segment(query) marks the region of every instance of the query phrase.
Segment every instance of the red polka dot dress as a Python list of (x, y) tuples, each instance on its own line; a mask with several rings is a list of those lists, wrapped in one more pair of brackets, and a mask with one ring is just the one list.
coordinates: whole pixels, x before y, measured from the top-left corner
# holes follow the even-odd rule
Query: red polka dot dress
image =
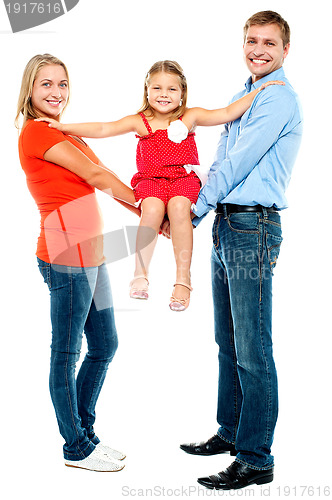
[(183, 165), (199, 165), (198, 153), (194, 137), (195, 133), (188, 133), (188, 137), (177, 144), (169, 139), (167, 130), (157, 130), (153, 132), (144, 114), (140, 113), (148, 132), (145, 136), (135, 135), (139, 140), (137, 147), (136, 160), (138, 172), (132, 177), (131, 184), (134, 190), (136, 200), (142, 200), (149, 197), (155, 197), (161, 199), (166, 205), (171, 198), (175, 196), (183, 196), (189, 199), (192, 203), (196, 203), (201, 186), (200, 179), (192, 170), (189, 174)]

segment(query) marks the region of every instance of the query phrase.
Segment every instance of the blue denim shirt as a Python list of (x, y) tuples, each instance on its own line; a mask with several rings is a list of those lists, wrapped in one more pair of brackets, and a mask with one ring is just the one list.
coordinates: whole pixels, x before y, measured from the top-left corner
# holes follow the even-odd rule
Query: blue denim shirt
[(268, 80), (281, 80), (285, 82), (285, 86), (277, 85), (270, 86), (257, 94), (251, 106), (242, 117), (226, 125), (219, 142), (215, 160), (210, 170), (207, 182), (201, 190), (196, 204), (193, 210), (197, 217), (192, 221), (196, 225), (200, 222), (199, 218), (205, 216), (211, 209), (215, 209), (218, 202), (245, 205), (254, 205), (258, 204), (268, 207), (274, 206), (279, 209), (288, 208), (285, 193), (300, 144), (302, 132), (302, 109), (297, 95), (285, 76), (283, 67), (253, 83), (250, 76), (245, 85), (246, 89), (234, 96), (232, 101), (236, 100)]

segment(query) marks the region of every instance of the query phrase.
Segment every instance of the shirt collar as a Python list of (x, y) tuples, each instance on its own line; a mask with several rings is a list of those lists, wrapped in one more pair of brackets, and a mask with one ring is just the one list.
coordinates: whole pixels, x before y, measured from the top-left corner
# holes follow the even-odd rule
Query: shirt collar
[(256, 89), (264, 83), (268, 81), (275, 80), (284, 80), (285, 78), (285, 74), (283, 68), (284, 67), (282, 67), (277, 70), (274, 71), (253, 83), (252, 82), (252, 77), (250, 76), (247, 81), (246, 80), (245, 86), (248, 92), (252, 91), (252, 90)]

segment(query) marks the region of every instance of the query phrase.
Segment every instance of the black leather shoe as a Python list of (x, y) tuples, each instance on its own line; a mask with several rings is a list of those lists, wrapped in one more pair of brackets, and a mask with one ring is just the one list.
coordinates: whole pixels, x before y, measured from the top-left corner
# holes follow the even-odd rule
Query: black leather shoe
[(249, 467), (238, 462), (234, 461), (226, 470), (215, 475), (197, 479), (198, 483), (210, 489), (223, 490), (239, 489), (253, 484), (262, 485), (273, 481), (273, 468), (266, 470), (257, 470)]
[(185, 444), (181, 444), (180, 447), (181, 449), (190, 454), (207, 456), (212, 455), (225, 453), (229, 453), (233, 456), (237, 455), (236, 454), (235, 446), (234, 445), (223, 440), (218, 435), (214, 435), (214, 436), (205, 442)]

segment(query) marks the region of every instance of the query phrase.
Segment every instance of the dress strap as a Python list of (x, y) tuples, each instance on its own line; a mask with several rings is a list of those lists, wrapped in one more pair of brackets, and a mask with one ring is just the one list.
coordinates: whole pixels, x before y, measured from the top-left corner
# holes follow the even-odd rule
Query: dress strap
[(141, 116), (146, 127), (149, 134), (153, 133), (152, 132), (152, 130), (150, 124), (149, 124), (147, 119), (145, 115), (143, 114), (145, 113), (140, 113), (140, 117)]

